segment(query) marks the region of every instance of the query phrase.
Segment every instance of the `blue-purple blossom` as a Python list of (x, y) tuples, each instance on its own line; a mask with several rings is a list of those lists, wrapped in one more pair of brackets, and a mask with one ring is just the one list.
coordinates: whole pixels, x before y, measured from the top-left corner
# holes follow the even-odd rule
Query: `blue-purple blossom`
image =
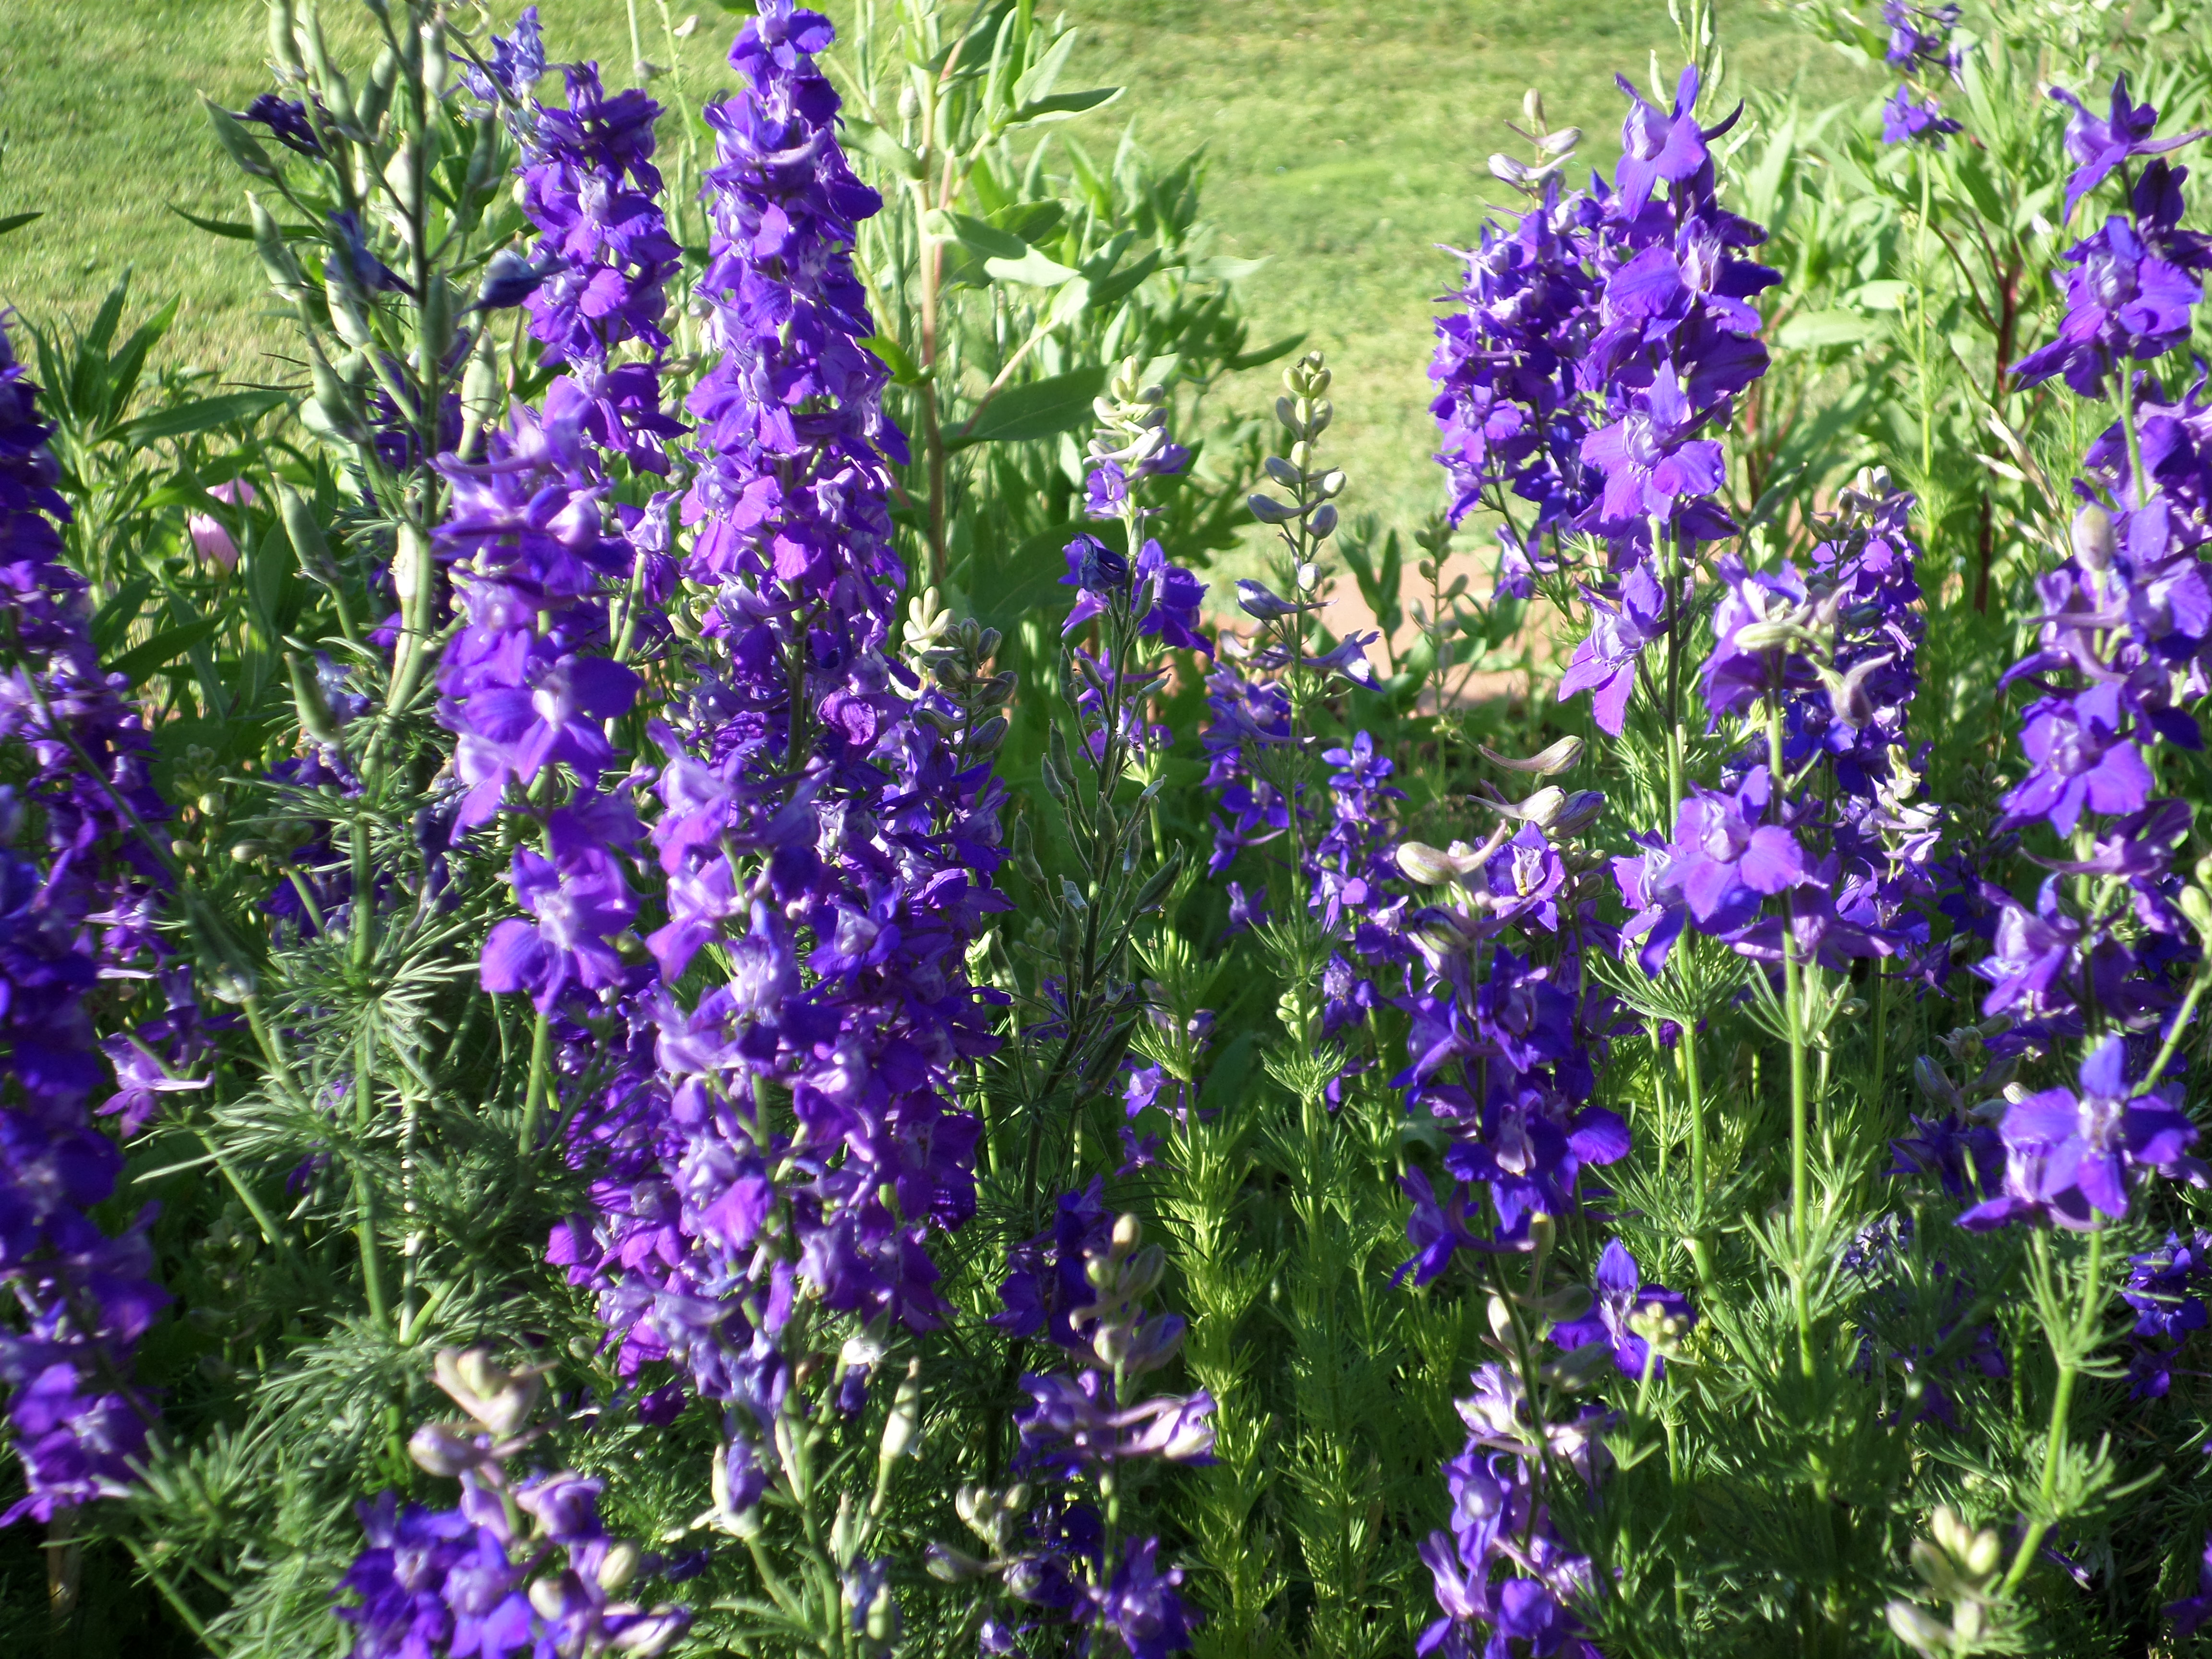
[(2145, 1171), (2203, 1184), (2203, 1167), (2186, 1151), (2198, 1138), (2171, 1084), (2138, 1093), (2130, 1084), (2125, 1040), (2116, 1035), (2104, 1039), (2081, 1064), (2077, 1090), (2058, 1086), (2027, 1096), (2010, 1105), (2000, 1127), (2008, 1160), (2002, 1192), (1961, 1214), (1960, 1225), (1984, 1230), (2020, 1219), (2086, 1231), (2128, 1215), (2130, 1190)]
[(1641, 1380), (1649, 1364), (1654, 1376), (1664, 1374), (1664, 1360), (1653, 1352), (1645, 1336), (1633, 1327), (1639, 1318), (1664, 1321), (1682, 1333), (1695, 1321), (1684, 1296), (1657, 1284), (1642, 1284), (1635, 1259), (1618, 1240), (1607, 1240), (1593, 1275), (1593, 1303), (1582, 1318), (1555, 1326), (1551, 1337), (1563, 1349), (1571, 1350), (1593, 1344), (1605, 1346), (1622, 1376)]
[(2065, 152), (2076, 167), (2068, 183), (2062, 222), (2069, 222), (2076, 203), (2126, 161), (2139, 155), (2161, 155), (2206, 135), (2204, 128), (2164, 138), (2153, 137), (2159, 115), (2154, 106), (2132, 104), (2128, 95), (2126, 75), (2118, 74), (2111, 92), (2108, 116), (2101, 118), (2093, 114), (2076, 94), (2061, 87), (2050, 88), (2050, 96), (2074, 111), (2064, 132)]
[(2096, 234), (2069, 250), (2065, 259), (2075, 268), (2062, 278), (2068, 307), (2057, 337), (2013, 367), (2020, 385), (2030, 387), (2057, 375), (2083, 398), (2102, 397), (2113, 374), (2125, 374), (2129, 364), (2156, 358), (2188, 339), (2193, 306), (2203, 296), (2203, 282), (2147, 248), (2127, 218), (2114, 214)]

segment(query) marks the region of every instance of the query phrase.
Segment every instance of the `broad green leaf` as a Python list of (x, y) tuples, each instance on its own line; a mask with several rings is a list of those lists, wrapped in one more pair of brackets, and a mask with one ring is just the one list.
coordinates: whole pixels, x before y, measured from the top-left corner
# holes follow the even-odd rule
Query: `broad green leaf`
[(1017, 125), (1036, 125), (1066, 119), (1110, 103), (1119, 98), (1122, 88), (1095, 88), (1082, 92), (1056, 94), (1023, 105), (1015, 113), (1014, 120)]
[(952, 438), (947, 447), (957, 448), (987, 441), (1021, 441), (1054, 436), (1079, 428), (1093, 420), (1092, 402), (1104, 387), (1108, 370), (1102, 365), (1095, 365), (1007, 389), (998, 395)]
[(1233, 283), (1241, 281), (1258, 272), (1267, 262), (1267, 258), (1249, 259), (1224, 255), (1215, 255), (1190, 263), (1185, 269), (1189, 280)]
[(885, 129), (858, 118), (848, 118), (848, 125), (858, 134), (860, 147), (897, 176), (912, 181), (922, 179), (925, 170), (920, 157), (909, 150)]
[(923, 228), (927, 234), (941, 240), (954, 240), (983, 258), (1019, 260), (1032, 250), (1020, 237), (967, 215), (934, 209), (923, 217)]
[(1016, 82), (1012, 102), (1018, 108), (1049, 97), (1077, 41), (1079, 31), (1072, 28), (1060, 33)]
[(1066, 214), (1061, 204), (1051, 201), (1015, 203), (988, 214), (988, 222), (994, 227), (1009, 232), (1034, 246), (1059, 228)]
[(1781, 346), (1795, 349), (1811, 349), (1863, 342), (1876, 331), (1877, 325), (1865, 317), (1849, 311), (1828, 310), (1795, 317), (1784, 324), (1777, 337)]
[(171, 665), (210, 637), (220, 625), (220, 618), (206, 617), (165, 630), (105, 665), (110, 673), (122, 674), (135, 688), (150, 675)]
[(1163, 252), (1156, 247), (1125, 270), (1103, 279), (1094, 279), (1086, 285), (1088, 304), (1097, 307), (1107, 307), (1116, 303), (1133, 291), (1159, 268), (1164, 259)]
[(275, 391), (249, 391), (207, 398), (132, 421), (110, 434), (135, 447), (211, 429), (221, 426), (252, 421), (283, 405), (286, 394)]
[(1079, 273), (1030, 247), (1018, 258), (991, 257), (984, 258), (984, 269), (994, 279), (1047, 288), (1058, 287), (1075, 280)]

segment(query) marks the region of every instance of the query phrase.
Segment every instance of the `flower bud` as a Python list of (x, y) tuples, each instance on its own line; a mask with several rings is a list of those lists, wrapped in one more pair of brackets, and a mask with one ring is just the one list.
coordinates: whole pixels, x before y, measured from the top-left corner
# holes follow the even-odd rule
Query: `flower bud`
[(2110, 514), (2095, 501), (2084, 502), (2073, 519), (2071, 540), (2074, 555), (2084, 568), (2096, 574), (2110, 568), (2117, 549), (2117, 536)]
[(1116, 1259), (1125, 1258), (1136, 1249), (1141, 1239), (1141, 1224), (1138, 1218), (1133, 1214), (1124, 1213), (1115, 1218), (1111, 1236), (1111, 1251)]
[(1248, 509), (1262, 523), (1278, 526), (1298, 517), (1298, 509), (1267, 495), (1255, 493), (1248, 498)]
[(510, 1370), (493, 1362), (489, 1347), (478, 1346), (465, 1350), (448, 1349), (439, 1352), (434, 1362), (434, 1374), (440, 1387), (460, 1407), (491, 1433), (502, 1437), (512, 1435), (523, 1425), (534, 1408), (543, 1385), (543, 1370), (535, 1367)]
[(1549, 777), (1566, 772), (1577, 764), (1584, 751), (1583, 738), (1571, 734), (1559, 739), (1527, 759), (1514, 759), (1502, 755), (1483, 744), (1480, 752), (1493, 763), (1507, 770)]
[(280, 225), (258, 197), (248, 191), (251, 222), (256, 250), (272, 291), (284, 302), (295, 305), (305, 296), (306, 289), (302, 270), (282, 234)]
[(1315, 511), (1308, 522), (1308, 531), (1316, 541), (1325, 539), (1333, 533), (1339, 521), (1338, 510), (1333, 503), (1324, 503)]
[(430, 1474), (450, 1478), (485, 1463), (489, 1458), (489, 1449), (479, 1444), (477, 1438), (458, 1425), (428, 1422), (416, 1430), (407, 1443), (410, 1460)]
[(1540, 90), (1532, 87), (1524, 91), (1522, 108), (1524, 117), (1540, 133), (1545, 128), (1545, 112), (1543, 101)]
[(890, 1464), (904, 1455), (910, 1448), (918, 1427), (920, 1399), (919, 1360), (912, 1360), (899, 1385), (887, 1419), (879, 1449), (879, 1463)]
[(1885, 1604), (1885, 1617), (1892, 1631), (1900, 1641), (1917, 1653), (1929, 1656), (1948, 1654), (1952, 1650), (1949, 1630), (1916, 1604), (1904, 1599), (1894, 1599)]
[(985, 1576), (989, 1571), (988, 1563), (939, 1542), (933, 1541), (925, 1547), (925, 1571), (941, 1582), (954, 1583), (969, 1582)]
[(527, 1598), (532, 1608), (549, 1622), (559, 1620), (566, 1610), (568, 1598), (566, 1589), (560, 1578), (549, 1576), (534, 1580), (528, 1588)]
[(1792, 643), (1801, 631), (1792, 620), (1778, 620), (1749, 623), (1735, 630), (1733, 641), (1739, 649), (1755, 653), (1781, 648)]
[(1922, 1094), (1933, 1103), (1948, 1109), (1956, 1109), (1962, 1103), (1962, 1098), (1948, 1078), (1929, 1055), (1922, 1055), (1916, 1060), (1913, 1069), (1915, 1085)]
[(1474, 866), (1445, 851), (1413, 840), (1399, 843), (1394, 855), (1401, 871), (1410, 879), (1421, 885), (1439, 886), (1467, 872)]
[(1547, 157), (1561, 157), (1572, 151), (1582, 140), (1582, 130), (1577, 127), (1570, 126), (1543, 136), (1537, 142), (1538, 149)]
[(642, 1552), (636, 1543), (623, 1539), (611, 1544), (603, 1555), (597, 1574), (597, 1580), (600, 1589), (611, 1593), (618, 1592), (635, 1577), (642, 1558)]

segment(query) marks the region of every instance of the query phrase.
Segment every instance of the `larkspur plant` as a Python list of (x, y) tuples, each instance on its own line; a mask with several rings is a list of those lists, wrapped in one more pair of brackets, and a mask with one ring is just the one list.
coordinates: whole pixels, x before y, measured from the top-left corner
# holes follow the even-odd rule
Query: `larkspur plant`
[[(1416, 533), (1424, 600), (1336, 455), (1333, 370), (1297, 339), (1255, 351), (1183, 169), (1096, 163), (1075, 136), (1115, 93), (1059, 89), (1074, 40), (1019, 1), (829, 18), (765, 0), (735, 33), (728, 93), (699, 102), (680, 73), (547, 62), (544, 20), (386, 0), (330, 29), (311, 0), (271, 0), (269, 90), (209, 120), (249, 184), (243, 220), (199, 222), (252, 249), (296, 345), (299, 386), (224, 391), (143, 372), (166, 315), (121, 338), (125, 287), (83, 333), (0, 332), (0, 1251), (4, 1639), (54, 1649), (485, 1659), (705, 1655), (1531, 1656), (2186, 1651), (2212, 1620), (2212, 1503), (2203, 1497), (2212, 1172), (2200, 1158), (2212, 872), (2193, 823), (2212, 672), (2212, 409), (2203, 351), (2212, 240), (2189, 169), (2212, 77), (2203, 40), (2089, 8), (1796, 7), (1867, 67), (1864, 100), (1821, 114), (1769, 94), (1735, 104), (1711, 8), (1681, 6), (1682, 71), (1627, 98), (1612, 176), (1569, 177), (1582, 138), (1529, 94), (1488, 173), (1512, 200), (1463, 254), (1431, 367), (1445, 510)], [(1208, 420), (1271, 360), (1273, 426)], [(1497, 538), (1486, 586), (1447, 564), (1472, 529)], [(1255, 539), (1231, 573), (1209, 570), (1241, 500)]]

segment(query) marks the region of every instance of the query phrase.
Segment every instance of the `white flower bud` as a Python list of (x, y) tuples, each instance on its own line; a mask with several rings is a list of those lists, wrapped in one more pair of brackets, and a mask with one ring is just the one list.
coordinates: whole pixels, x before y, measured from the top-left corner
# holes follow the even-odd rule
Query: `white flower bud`
[(2071, 540), (2075, 556), (2084, 568), (2099, 574), (2110, 568), (2118, 545), (2112, 519), (2104, 507), (2094, 501), (2084, 502), (2073, 520)]

